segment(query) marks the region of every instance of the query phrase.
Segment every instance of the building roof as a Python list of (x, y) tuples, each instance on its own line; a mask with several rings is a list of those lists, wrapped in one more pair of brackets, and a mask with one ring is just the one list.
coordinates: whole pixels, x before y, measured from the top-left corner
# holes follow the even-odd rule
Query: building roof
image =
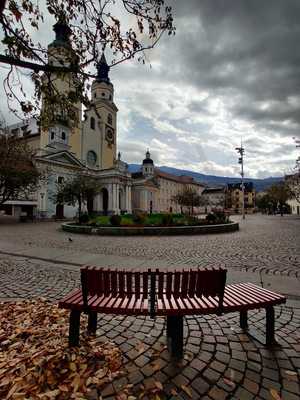
[(156, 170), (155, 168), (155, 176), (158, 177), (173, 181), (178, 183), (187, 184), (192, 184), (200, 186), (205, 186), (199, 182), (196, 181), (193, 177), (185, 175), (178, 176), (176, 175), (164, 172), (157, 168)]

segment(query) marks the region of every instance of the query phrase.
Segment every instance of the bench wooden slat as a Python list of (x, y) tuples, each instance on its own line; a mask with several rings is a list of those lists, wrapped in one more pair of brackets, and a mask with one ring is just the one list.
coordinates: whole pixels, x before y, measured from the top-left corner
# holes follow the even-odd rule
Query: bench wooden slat
[(189, 272), (187, 271), (183, 271), (182, 274), (181, 292), (182, 297), (186, 297), (187, 296), (188, 288)]
[(249, 299), (249, 302), (258, 302), (272, 301), (277, 299), (277, 297), (276, 296), (272, 296), (268, 293), (264, 293), (258, 289), (257, 288), (259, 287), (253, 288), (252, 288), (246, 285), (240, 284), (239, 284), (238, 288), (240, 295), (242, 294), (244, 298)]
[(267, 289), (259, 287), (260, 286), (253, 286), (255, 285), (241, 283), (240, 285), (246, 290), (247, 290), (248, 293), (253, 294), (260, 296), (265, 299), (273, 300), (277, 300), (278, 298), (282, 298), (283, 296), (277, 294), (269, 291)]
[(189, 285), (188, 289), (188, 293), (189, 297), (193, 297), (195, 294), (196, 284), (196, 280), (197, 276), (196, 271), (192, 270), (190, 270)]
[(174, 290), (173, 292), (175, 297), (179, 297), (181, 294), (180, 290), (181, 288), (181, 273), (179, 271), (175, 271), (174, 276)]
[(135, 272), (134, 274), (135, 280), (135, 293), (136, 297), (140, 297), (141, 292), (140, 283), (140, 274), (139, 272)]

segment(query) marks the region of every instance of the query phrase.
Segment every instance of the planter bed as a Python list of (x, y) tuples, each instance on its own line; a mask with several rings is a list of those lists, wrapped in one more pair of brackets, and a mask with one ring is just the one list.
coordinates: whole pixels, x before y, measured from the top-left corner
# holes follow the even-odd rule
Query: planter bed
[(239, 230), (239, 224), (235, 222), (230, 222), (230, 223), (214, 225), (213, 224), (207, 225), (185, 226), (165, 226), (159, 227), (155, 226), (139, 227), (127, 227), (111, 226), (103, 227), (94, 227), (86, 225), (77, 225), (73, 223), (62, 223), (62, 230), (74, 233), (84, 233), (96, 235), (122, 236), (151, 235), (153, 236), (158, 235), (193, 235), (215, 233), (220, 233), (233, 232)]

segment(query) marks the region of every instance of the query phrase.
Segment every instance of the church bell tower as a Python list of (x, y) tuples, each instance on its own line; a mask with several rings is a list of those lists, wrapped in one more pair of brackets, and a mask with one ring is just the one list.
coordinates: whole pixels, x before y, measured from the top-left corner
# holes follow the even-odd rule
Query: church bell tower
[(97, 76), (92, 84), (91, 93), (92, 99), (91, 99), (96, 111), (100, 118), (100, 132), (101, 136), (100, 151), (99, 157), (101, 161), (101, 169), (113, 168), (116, 159), (117, 123), (117, 113), (118, 109), (114, 102), (114, 88), (109, 77), (109, 72), (110, 68), (107, 63), (105, 56), (103, 53), (97, 67)]
[[(81, 102), (74, 103), (67, 108), (63, 100), (64, 96), (68, 97), (71, 94), (76, 94), (76, 74), (73, 72), (56, 72), (45, 73), (43, 77), (44, 94), (42, 96), (42, 107), (41, 118), (42, 122), (41, 137), (41, 148), (50, 148), (58, 150), (68, 150), (72, 152), (79, 158), (81, 150), (81, 130), (80, 126), (81, 122), (82, 107)], [(55, 38), (53, 42), (48, 45), (48, 63), (50, 66), (63, 67), (73, 67), (78, 61), (77, 57), (72, 47), (70, 38), (71, 34), (71, 30), (63, 17), (52, 27), (55, 33)], [(58, 93), (60, 101), (55, 102), (55, 97)]]

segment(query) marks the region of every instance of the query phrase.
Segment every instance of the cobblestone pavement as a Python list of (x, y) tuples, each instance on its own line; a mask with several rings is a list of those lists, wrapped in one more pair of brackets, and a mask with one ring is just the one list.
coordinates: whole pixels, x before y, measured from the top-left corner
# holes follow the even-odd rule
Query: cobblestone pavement
[(240, 231), (226, 234), (217, 234), (193, 236), (159, 237), (104, 237), (73, 234), (58, 231), (60, 223), (17, 224), (0, 226), (0, 251), (1, 249), (1, 240), (29, 248), (34, 247), (52, 249), (62, 249), (69, 252), (78, 251), (87, 253), (118, 256), (127, 257), (134, 257), (142, 262), (146, 260), (151, 262), (169, 265), (202, 266), (214, 266), (218, 265), (245, 271), (260, 271), (268, 273), (300, 277), (300, 218), (289, 216), (284, 217), (255, 215), (246, 217), (246, 221), (241, 221), (239, 217), (234, 217), (240, 221)]
[[(170, 360), (166, 345), (165, 319), (161, 318), (152, 319), (143, 317), (99, 316), (97, 335), (100, 340), (110, 339), (116, 342), (124, 352), (124, 365), (129, 374), (108, 386), (102, 394), (104, 399), (114, 399), (126, 384), (133, 383), (133, 391), (138, 394), (154, 386), (157, 381), (163, 384), (162, 398), (179, 399), (271, 399), (295, 400), (300, 398), (300, 303), (296, 301), (276, 309), (276, 333), (278, 345), (270, 350), (240, 330), (238, 314), (234, 313), (219, 317), (211, 316), (185, 318), (185, 352), (183, 361), (179, 363)], [(77, 251), (101, 254), (105, 257), (116, 254), (125, 257), (133, 257), (155, 263), (159, 261), (168, 265), (225, 265), (229, 268), (252, 271), (264, 268), (264, 272), (286, 275), (299, 277), (299, 236), (300, 220), (287, 217), (259, 217), (255, 216), (242, 223), (240, 232), (230, 234), (186, 237), (132, 238), (89, 237), (82, 235), (71, 235), (56, 231), (58, 224), (52, 223), (0, 226), (0, 243), (12, 243), (25, 249), (33, 247), (53, 249), (64, 249), (71, 253)], [(38, 260), (23, 256), (11, 256), (0, 253), (0, 297), (10, 299), (40, 296), (56, 301), (79, 284), (78, 267)], [(252, 311), (249, 326), (263, 332), (265, 328), (265, 316), (263, 311)]]

